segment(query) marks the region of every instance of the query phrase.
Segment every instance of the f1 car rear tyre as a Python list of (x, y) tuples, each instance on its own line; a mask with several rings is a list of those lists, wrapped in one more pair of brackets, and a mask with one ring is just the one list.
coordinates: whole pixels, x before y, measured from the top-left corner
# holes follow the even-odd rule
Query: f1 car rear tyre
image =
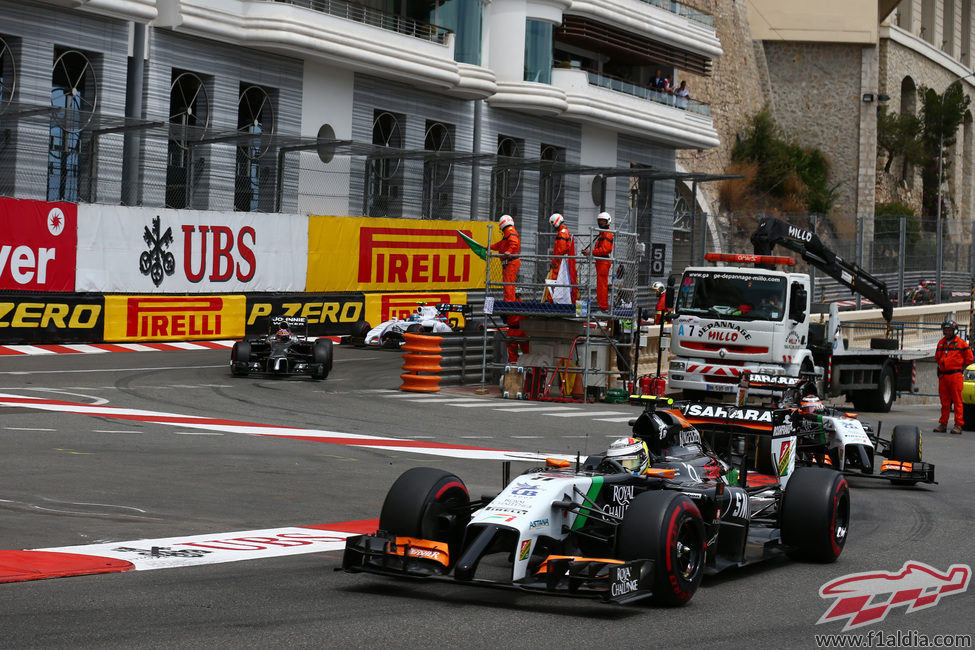
[(396, 536), (405, 536), (449, 543), (451, 561), (458, 557), (465, 530), (470, 518), (470, 498), (465, 484), (456, 476), (440, 469), (424, 467), (418, 467), (406, 471), (394, 482), (387, 495), (380, 514), (379, 529)]
[(652, 601), (660, 605), (673, 606), (685, 605), (693, 596), (701, 582), (704, 573), (706, 544), (703, 522), (698, 507), (685, 495), (668, 491), (647, 491), (633, 499), (622, 520), (617, 535), (617, 555), (621, 560), (652, 559), (655, 563), (652, 592)]
[(312, 350), (313, 363), (317, 364), (320, 369), (312, 373), (312, 378), (320, 380), (326, 379), (332, 369), (333, 361), (333, 342), (329, 339), (317, 339), (314, 344)]
[(231, 371), (233, 376), (245, 376), (249, 373), (247, 364), (250, 360), (251, 354), (251, 344), (246, 341), (239, 341), (234, 343), (231, 355)]
[(910, 462), (918, 462), (922, 460), (922, 437), (919, 427), (911, 425), (898, 425), (893, 428), (891, 439), (891, 460)]
[(782, 499), (780, 516), (782, 541), (788, 548), (789, 555), (796, 558), (825, 563), (833, 562), (840, 556), (846, 541), (850, 522), (850, 500), (848, 483), (842, 474), (832, 469), (817, 467), (804, 467), (796, 469), (789, 481)]

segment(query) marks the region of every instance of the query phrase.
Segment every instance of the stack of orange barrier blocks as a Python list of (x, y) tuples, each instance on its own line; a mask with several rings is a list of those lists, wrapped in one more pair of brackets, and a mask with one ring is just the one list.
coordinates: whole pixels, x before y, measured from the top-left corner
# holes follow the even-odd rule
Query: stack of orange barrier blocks
[(444, 337), (422, 334), (404, 333), (405, 344), (401, 348), (405, 352), (403, 356), (404, 364), (402, 368), (405, 373), (400, 375), (403, 382), (399, 390), (413, 392), (437, 392), (441, 390), (439, 385), (441, 368), (442, 353), (441, 344)]

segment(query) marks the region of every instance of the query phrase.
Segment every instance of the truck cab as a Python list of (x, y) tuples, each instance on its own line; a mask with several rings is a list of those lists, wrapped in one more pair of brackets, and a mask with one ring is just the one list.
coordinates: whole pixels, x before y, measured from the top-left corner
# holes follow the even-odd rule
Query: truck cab
[(808, 348), (811, 288), (809, 275), (762, 268), (732, 267), (692, 267), (685, 270), (675, 296), (671, 348), (673, 357), (669, 367), (669, 385), (692, 395), (702, 393), (735, 393), (742, 371), (747, 370), (755, 373), (796, 375), (814, 371), (812, 353)]

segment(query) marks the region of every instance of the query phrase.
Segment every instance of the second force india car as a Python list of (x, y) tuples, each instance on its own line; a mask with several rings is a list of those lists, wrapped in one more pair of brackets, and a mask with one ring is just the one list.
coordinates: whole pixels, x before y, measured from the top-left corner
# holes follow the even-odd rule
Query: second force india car
[[(668, 401), (662, 409), (651, 401), (633, 425), (634, 440), (645, 442), (651, 465), (636, 475), (607, 453), (569, 460), (548, 459), (546, 467), (530, 470), (510, 481), (497, 496), (472, 499), (463, 481), (449, 472), (427, 467), (412, 468), (395, 480), (384, 501), (376, 534), (349, 537), (341, 565), (347, 571), (505, 587), (556, 594), (586, 596), (622, 603), (647, 598), (664, 605), (683, 605), (692, 598), (704, 575), (786, 554), (818, 562), (834, 562), (844, 549), (850, 518), (850, 498), (846, 479), (831, 469), (810, 467), (784, 472), (781, 479), (749, 486), (747, 468), (735, 472), (703, 441), (699, 431)], [(780, 459), (789, 468), (795, 457)], [(776, 425), (768, 418), (768, 434)]]
[[(757, 389), (774, 397), (775, 406), (788, 409), (796, 438), (795, 454), (800, 465), (816, 465), (829, 466), (848, 475), (869, 478), (887, 479), (896, 485), (913, 485), (919, 482), (935, 484), (935, 465), (922, 461), (922, 436), (919, 427), (914, 425), (895, 425), (888, 440), (884, 438), (854, 413), (823, 404), (815, 394), (814, 384), (808, 378), (744, 373), (741, 380), (740, 400), (744, 402), (750, 389)], [(767, 455), (761, 454), (755, 457), (760, 460)]]
[[(257, 373), (281, 377), (295, 375), (307, 375), (316, 380), (326, 379), (333, 366), (333, 342), (326, 338), (311, 339), (307, 334), (307, 319), (300, 317), (275, 316), (269, 319), (269, 331), (267, 335), (236, 342), (232, 349), (230, 366), (232, 375), (236, 377)], [(303, 327), (303, 334), (295, 333)]]

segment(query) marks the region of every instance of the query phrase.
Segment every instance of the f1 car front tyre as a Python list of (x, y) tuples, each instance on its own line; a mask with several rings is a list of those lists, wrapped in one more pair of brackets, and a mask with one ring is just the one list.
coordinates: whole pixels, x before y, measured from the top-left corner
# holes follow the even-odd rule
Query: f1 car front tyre
[[(893, 428), (891, 439), (890, 459), (893, 460), (913, 463), (922, 461), (922, 437), (919, 427), (912, 425), (898, 425)], [(892, 480), (892, 485), (909, 486), (917, 484), (917, 480)]]
[(458, 555), (466, 527), (470, 519), (470, 497), (464, 482), (453, 474), (435, 468), (419, 467), (404, 472), (392, 485), (383, 504), (379, 521), (379, 529), (396, 536), (414, 537), (433, 541), (448, 542), (450, 549), (451, 563)]
[(248, 363), (251, 357), (251, 346), (249, 342), (245, 341), (239, 341), (234, 343), (231, 356), (231, 371), (233, 376), (246, 376), (248, 373)]
[(911, 425), (898, 425), (893, 428), (891, 439), (891, 454), (890, 458), (897, 461), (914, 462), (918, 462), (922, 460), (922, 437), (919, 427)]
[(803, 467), (797, 469), (788, 481), (781, 505), (781, 535), (791, 557), (825, 563), (833, 562), (839, 557), (845, 545), (850, 522), (850, 498), (848, 484), (843, 475), (832, 469), (817, 467)]
[(312, 349), (313, 363), (319, 367), (312, 374), (313, 379), (323, 380), (327, 378), (333, 366), (333, 342), (329, 339), (319, 339), (315, 341)]
[(618, 529), (617, 554), (621, 560), (650, 559), (654, 561), (652, 600), (659, 605), (678, 606), (686, 604), (696, 592), (704, 574), (706, 549), (704, 527), (699, 509), (688, 496), (668, 491), (648, 491), (637, 496), (630, 504)]

